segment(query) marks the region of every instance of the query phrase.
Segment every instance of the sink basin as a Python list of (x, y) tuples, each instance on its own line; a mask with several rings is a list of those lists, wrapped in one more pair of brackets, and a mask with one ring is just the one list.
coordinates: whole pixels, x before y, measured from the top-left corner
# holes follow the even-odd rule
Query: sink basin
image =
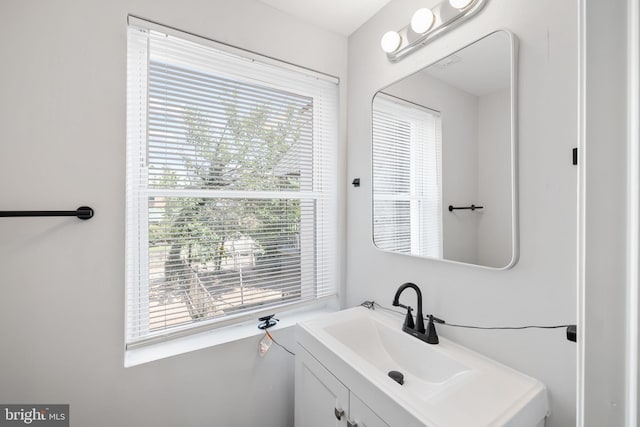
[(425, 345), (425, 343), (408, 335), (399, 328), (361, 310), (347, 310), (322, 327), (324, 331), (370, 364), (381, 373), (387, 373), (394, 370), (401, 372), (404, 376), (404, 389), (410, 389), (421, 398), (425, 399), (438, 389), (442, 387), (443, 383), (450, 381), (455, 377), (471, 373), (470, 367), (453, 358), (439, 346)]
[[(547, 392), (545, 386), (536, 380), (442, 337), (438, 345), (430, 345), (402, 331), (403, 317), (367, 309), (363, 307), (356, 307), (299, 323), (296, 332), (297, 342), (302, 346), (359, 396), (367, 396), (371, 406), (387, 412), (382, 418), (393, 419), (393, 410), (407, 411), (420, 424), (432, 427), (533, 426), (542, 425), (548, 412)], [(404, 377), (404, 384), (399, 384), (387, 375), (391, 371), (400, 371)], [(390, 399), (395, 405), (385, 404), (384, 399)]]

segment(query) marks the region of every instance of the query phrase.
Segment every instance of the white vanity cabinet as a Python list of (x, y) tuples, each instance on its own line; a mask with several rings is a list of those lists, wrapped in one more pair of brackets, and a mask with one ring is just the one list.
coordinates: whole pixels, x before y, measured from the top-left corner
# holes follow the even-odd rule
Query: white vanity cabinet
[[(548, 400), (545, 386), (538, 381), (442, 337), (438, 345), (430, 345), (402, 331), (403, 317), (356, 307), (298, 323), (296, 330), (295, 427), (542, 427), (548, 414)], [(389, 376), (390, 371), (402, 372), (403, 380), (401, 385)]]
[(389, 427), (389, 425), (382, 420), (379, 416), (375, 414), (371, 408), (370, 408), (355, 395), (351, 391), (350, 396), (350, 420), (355, 423), (355, 427)]
[(298, 346), (296, 354), (295, 387), (295, 427), (390, 427), (379, 417), (361, 400), (302, 347)]

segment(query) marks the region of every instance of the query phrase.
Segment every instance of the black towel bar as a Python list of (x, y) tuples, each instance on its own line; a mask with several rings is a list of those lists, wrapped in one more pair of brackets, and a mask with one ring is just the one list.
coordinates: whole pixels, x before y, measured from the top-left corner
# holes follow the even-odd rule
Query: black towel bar
[(472, 204), (471, 206), (459, 207), (455, 207), (451, 205), (449, 205), (448, 209), (451, 213), (454, 210), (469, 210), (474, 211), (477, 209), (483, 209), (483, 206), (477, 206)]
[(0, 211), (0, 217), (40, 217), (63, 216), (75, 216), (80, 219), (87, 220), (93, 217), (94, 213), (93, 209), (89, 207), (83, 206), (74, 211)]

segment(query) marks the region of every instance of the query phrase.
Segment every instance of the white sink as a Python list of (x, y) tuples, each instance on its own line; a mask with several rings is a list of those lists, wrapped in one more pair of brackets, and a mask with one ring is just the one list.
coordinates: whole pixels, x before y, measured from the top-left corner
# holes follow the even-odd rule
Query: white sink
[(386, 374), (390, 371), (400, 371), (404, 376), (404, 389), (409, 389), (423, 400), (456, 376), (461, 376), (471, 372), (468, 366), (461, 363), (447, 354), (442, 347), (429, 345), (407, 334), (395, 325), (384, 322), (376, 316), (369, 315), (368, 311), (356, 309), (341, 312), (325, 324), (321, 321), (321, 328), (328, 334), (361, 358), (381, 373)]
[[(521, 427), (542, 425), (548, 412), (547, 392), (543, 383), (441, 337), (438, 345), (428, 344), (402, 331), (403, 317), (357, 307), (326, 315), (312, 320), (299, 323), (297, 329), (297, 341), (330, 371), (359, 395), (374, 401), (369, 405), (392, 413), (393, 408), (383, 402), (382, 397), (390, 398), (397, 406), (408, 412), (423, 425), (431, 427), (465, 427), (502, 426)], [(404, 376), (404, 384), (400, 385), (388, 376), (389, 371), (400, 371)], [(388, 413), (383, 418), (389, 419), (394, 414)]]

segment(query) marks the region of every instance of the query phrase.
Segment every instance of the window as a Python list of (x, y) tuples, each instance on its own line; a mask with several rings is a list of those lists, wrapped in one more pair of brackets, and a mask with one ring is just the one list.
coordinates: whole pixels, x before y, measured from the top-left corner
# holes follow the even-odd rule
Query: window
[(408, 254), (441, 258), (442, 254), (441, 118), (438, 112), (383, 93), (377, 93), (373, 105), (373, 198), (374, 242), (381, 249)]
[(278, 307), (299, 305), (336, 294), (336, 202), (337, 80), (139, 20), (130, 18), (128, 37), (127, 158), (127, 348), (156, 341), (160, 337), (183, 334), (240, 321)]

